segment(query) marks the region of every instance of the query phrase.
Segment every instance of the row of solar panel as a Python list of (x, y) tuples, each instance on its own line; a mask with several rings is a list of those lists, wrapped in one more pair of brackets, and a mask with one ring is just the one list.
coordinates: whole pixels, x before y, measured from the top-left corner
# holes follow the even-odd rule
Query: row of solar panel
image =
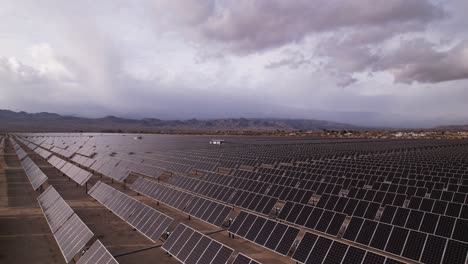
[(65, 175), (71, 179), (72, 179), (77, 183), (82, 186), (91, 178), (92, 174), (89, 172), (81, 168), (56, 156), (51, 156), (48, 160), (49, 163), (57, 169), (59, 170)]
[(21, 161), (22, 166), (34, 190), (37, 190), (43, 183), (47, 181), (48, 178), (40, 168), (28, 157), (25, 158), (25, 159)]
[(223, 264), (227, 263), (234, 250), (193, 229), (183, 224), (179, 224), (164, 243), (162, 248), (182, 263), (191, 264), (196, 264), (198, 263), (203, 264), (207, 263), (216, 264)]
[(38, 147), (33, 149), (34, 151), (35, 152), (42, 157), (42, 158), (47, 159), (51, 156), (52, 156), (52, 153), (49, 151)]
[(171, 184), (177, 187), (208, 197), (221, 201), (228, 203), (230, 199), (236, 190), (233, 188), (227, 186), (215, 184), (197, 179), (195, 178), (178, 175), (172, 177), (169, 182)]
[(215, 173), (208, 173), (208, 175), (204, 176), (202, 180), (221, 185), (228, 186), (233, 188), (256, 193), (264, 194), (270, 196), (275, 197), (283, 201), (292, 201), (306, 203), (308, 202), (314, 193), (313, 191), (294, 187), (292, 186), (276, 184), (271, 184), (274, 182), (267, 182), (256, 180), (250, 179), (246, 179), (239, 177), (223, 175)]
[(430, 193), (430, 198), (449, 202), (464, 203), (468, 204), (468, 194), (456, 192), (448, 191), (434, 191)]
[(99, 240), (96, 240), (92, 245), (78, 261), (76, 264), (118, 264), (118, 263), (115, 259)]
[[(400, 186), (424, 187), (427, 188), (429, 193), (430, 193), (436, 190), (441, 190), (451, 185), (451, 184), (458, 183), (458, 179), (450, 178), (429, 176), (424, 179), (418, 179), (402, 178), (404, 177), (396, 178), (398, 177), (393, 178), (391, 183)], [(396, 188), (394, 187), (389, 187), (392, 188)]]
[(117, 181), (122, 182), (128, 177), (129, 173), (129, 171), (125, 168), (123, 168), (119, 166), (117, 166), (118, 162), (115, 159), (113, 163), (111, 157), (107, 157), (105, 158), (98, 158), (89, 168), (96, 172), (97, 172), (105, 176), (113, 179)]
[(372, 189), (375, 190), (385, 191), (397, 193), (401, 194), (405, 194), (408, 198), (414, 196), (424, 197), (426, 194), (432, 192), (433, 189), (440, 190), (444, 189), (444, 184), (442, 183), (435, 183), (433, 186), (428, 184), (425, 185), (431, 188), (426, 187), (410, 186), (399, 184), (393, 184), (381, 182), (377, 182), (372, 185)]
[(287, 255), (291, 248), (300, 230), (297, 228), (272, 220), (242, 211), (241, 211), (230, 227), (228, 231), (255, 243), (259, 245), (282, 255)]
[[(450, 168), (447, 168), (442, 171), (438, 171), (438, 175), (431, 175), (432, 171), (424, 172), (420, 172), (416, 174), (406, 176), (401, 174), (402, 177), (397, 177), (393, 178), (391, 182), (397, 184), (412, 186), (426, 187), (430, 190), (430, 185), (434, 186), (438, 183), (442, 183), (445, 189), (449, 184), (456, 184), (460, 182), (460, 179), (464, 179), (463, 178), (464, 173), (460, 172), (459, 174), (457, 171)], [(432, 191), (436, 190), (433, 187)]]
[(468, 204), (464, 204), (452, 202), (439, 201), (434, 199), (428, 198), (412, 197), (408, 205), (408, 208), (415, 209), (427, 212), (431, 212), (439, 214), (446, 215), (454, 217), (459, 217), (464, 219), (468, 219)]
[(19, 137), (15, 138), (20, 141), (24, 144), (29, 148), (42, 157), (42, 158), (47, 159), (53, 154), (49, 151), (45, 149), (38, 147), (35, 145)]
[(314, 234), (306, 232), (303, 237), (292, 257), (296, 261), (302, 263), (307, 263), (342, 264), (399, 264), (404, 263), (399, 261), (350, 245), (334, 240)]
[(406, 194), (397, 193), (390, 191), (384, 191), (368, 189), (356, 188), (351, 188), (348, 193), (347, 197), (363, 200), (371, 201), (373, 202), (380, 203), (382, 207), (388, 204), (399, 206), (402, 206), (407, 198)]
[(368, 246), (390, 253), (416, 261), (420, 261), (424, 263), (465, 263), (468, 255), (468, 244), (454, 240), (428, 234), (421, 232), (387, 224), (363, 218), (353, 217), (350, 222), (342, 238), (348, 240), (364, 245)]
[(20, 147), (21, 146), (17, 143), (15, 141), (13, 138), (10, 138), (10, 142), (11, 142), (15, 150), (16, 154), (20, 160), (24, 159), (27, 155), (26, 151), (24, 151), (24, 149)]
[(161, 236), (173, 221), (172, 218), (137, 200), (123, 193), (104, 183), (99, 181), (88, 192), (91, 196), (126, 222), (154, 242), (158, 241)]
[(322, 209), (314, 206), (304, 205), (299, 203), (287, 202), (282, 209), (278, 217), (280, 219), (288, 222), (294, 224), (325, 233), (335, 236), (337, 236), (347, 216), (344, 214)]
[(177, 189), (164, 185), (158, 183), (144, 178), (140, 176), (129, 188), (137, 192), (145, 195), (157, 201), (165, 204), (182, 211), (190, 200), (193, 198), (193, 195), (184, 191)]
[(66, 262), (70, 262), (84, 247), (92, 238), (94, 236), (90, 229), (86, 226), (82, 220), (75, 214), (71, 208), (63, 199), (53, 187), (49, 186), (37, 199), (50, 228)]
[(144, 178), (140, 176), (130, 187), (130, 189), (143, 194), (155, 200), (166, 204), (177, 209), (185, 212), (206, 222), (220, 227), (225, 221), (232, 209), (226, 205), (200, 197), (172, 188), (165, 186)]
[(37, 190), (43, 183), (47, 181), (48, 178), (38, 166), (28, 157), (26, 152), (12, 139), (11, 141), (13, 144), (17, 155), (20, 160), (21, 165), (25, 172), (34, 190)]
[(320, 198), (316, 206), (322, 208), (332, 211), (343, 213), (349, 216), (356, 216), (374, 219), (380, 207), (379, 203), (370, 202), (368, 201), (355, 199), (342, 196), (324, 194)]
[(81, 155), (83, 154), (76, 154), (72, 157), (72, 161), (73, 161), (78, 164), (82, 165), (82, 166), (90, 168), (96, 161), (97, 160)]
[(466, 242), (468, 242), (468, 220), (464, 219), (441, 215), (436, 214), (413, 209), (403, 208), (402, 207), (386, 206), (380, 218), (380, 221), (386, 223), (411, 229), (431, 234), (433, 234)]
[(232, 188), (207, 182), (184, 176), (176, 176), (171, 178), (171, 184), (183, 189), (184, 189), (221, 201), (264, 214), (269, 214), (277, 202), (277, 198), (241, 190), (236, 190)]
[(254, 174), (251, 176), (258, 176), (251, 179), (240, 178), (243, 176), (230, 176), (213, 173), (209, 173), (204, 179), (204, 180), (222, 185), (225, 185), (236, 189), (240, 189), (263, 194), (277, 198), (283, 201), (291, 201), (307, 203), (312, 195), (316, 193), (319, 195), (323, 193), (329, 193), (338, 194), (343, 187), (342, 185), (335, 183), (331, 183), (319, 181), (299, 181), (299, 179), (295, 179), (284, 177), (280, 177), (286, 179), (292, 179), (289, 181), (285, 181), (284, 184), (278, 184), (274, 177), (268, 177), (269, 175), (260, 178), (259, 175)]

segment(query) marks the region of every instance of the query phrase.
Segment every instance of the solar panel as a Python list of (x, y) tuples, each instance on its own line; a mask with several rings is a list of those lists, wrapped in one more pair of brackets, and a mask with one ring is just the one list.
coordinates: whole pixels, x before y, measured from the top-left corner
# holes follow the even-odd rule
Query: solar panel
[(363, 260), (366, 253), (366, 251), (362, 249), (355, 247), (350, 246), (344, 257), (342, 262), (343, 264), (347, 264), (362, 263)]
[(319, 263), (323, 262), (323, 261), (327, 254), (331, 246), (333, 241), (327, 238), (321, 237), (319, 237), (309, 255), (307, 263), (308, 262), (314, 262)]
[(384, 264), (386, 260), (386, 257), (381, 255), (376, 254), (372, 252), (367, 251), (365, 256), (362, 262), (364, 264)]
[(361, 229), (355, 241), (361, 244), (365, 245), (369, 245), (371, 239), (377, 226), (377, 222), (375, 221), (368, 220), (366, 219), (363, 224)]
[(421, 262), (431, 264), (442, 263), (442, 259), (447, 242), (447, 239), (441, 237), (430, 235), (429, 235), (426, 242), (421, 258)]
[(54, 236), (67, 263), (70, 262), (73, 257), (82, 250), (87, 243), (92, 239), (93, 235), (91, 231), (82, 221), (75, 213), (55, 232)]
[(348, 247), (347, 245), (340, 242), (334, 241), (330, 248), (328, 253), (326, 257), (325, 258), (323, 263), (332, 264), (337, 264), (341, 263), (342, 260), (347, 251)]
[(104, 183), (99, 181), (87, 192), (95, 199), (141, 233), (154, 242), (156, 242), (167, 229), (174, 219), (137, 200), (119, 191)]
[(38, 197), (38, 201), (40, 206), (52, 232), (55, 233), (74, 213), (71, 208), (52, 186), (49, 186), (43, 194)]
[(292, 258), (297, 261), (303, 263), (305, 263), (309, 255), (311, 250), (315, 244), (316, 240), (318, 239), (318, 235), (306, 232), (300, 243), (296, 249)]
[(202, 264), (205, 263), (214, 263), (218, 264), (227, 263), (234, 250), (187, 226), (183, 224), (179, 224), (174, 231), (164, 243), (162, 248), (181, 262), (193, 264), (198, 263)]
[(43, 210), (47, 210), (57, 199), (61, 198), (60, 194), (55, 190), (51, 184), (42, 194), (38, 196), (37, 201), (38, 199), (39, 204)]
[(443, 261), (443, 263), (466, 263), (468, 259), (467, 254), (468, 256), (468, 244), (466, 243), (460, 242), (453, 240), (448, 240), (448, 242), (445, 251)]
[(377, 227), (370, 243), (370, 246), (381, 250), (384, 250), (388, 240), (390, 234), (392, 230), (392, 226), (388, 224), (383, 223), (379, 223)]
[(249, 257), (244, 255), (241, 253), (239, 253), (236, 257), (233, 263), (231, 264), (260, 264), (260, 262), (256, 261)]
[(93, 244), (85, 253), (76, 263), (79, 264), (118, 264), (118, 263), (115, 259), (99, 240), (96, 240)]

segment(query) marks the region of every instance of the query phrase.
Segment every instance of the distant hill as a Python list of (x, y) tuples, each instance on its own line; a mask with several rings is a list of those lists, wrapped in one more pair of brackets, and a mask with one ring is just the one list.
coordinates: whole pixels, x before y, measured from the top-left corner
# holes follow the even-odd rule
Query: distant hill
[(0, 110), (0, 131), (9, 132), (71, 132), (75, 131), (94, 132), (113, 132), (117, 131), (130, 132), (137, 132), (142, 131), (146, 132), (169, 131), (264, 131), (283, 130), (290, 131), (294, 130), (353, 129), (357, 129), (357, 127), (347, 124), (333, 122), (321, 120), (291, 119), (248, 119), (244, 118), (230, 119), (223, 119), (201, 120), (194, 119), (186, 120), (162, 120), (154, 118), (134, 119), (123, 118), (112, 116), (108, 116), (101, 118), (86, 118), (70, 116), (63, 116), (58, 114), (45, 112), (39, 113), (16, 112), (8, 110)]
[(435, 129), (439, 130), (448, 131), (468, 131), (468, 124), (464, 125), (458, 125), (440, 126), (436, 127)]

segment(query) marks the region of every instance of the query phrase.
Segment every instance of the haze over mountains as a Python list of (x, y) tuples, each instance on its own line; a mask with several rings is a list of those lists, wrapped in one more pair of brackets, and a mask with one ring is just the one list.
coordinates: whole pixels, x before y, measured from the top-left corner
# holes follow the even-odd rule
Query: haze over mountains
[(166, 131), (172, 130), (177, 131), (213, 131), (217, 130), (224, 131), (260, 131), (283, 130), (312, 130), (335, 129), (356, 129), (358, 127), (348, 124), (320, 120), (290, 119), (248, 119), (244, 118), (228, 119), (219, 119), (199, 120), (195, 119), (183, 120), (164, 120), (153, 118), (133, 119), (108, 116), (101, 118), (89, 118), (69, 116), (63, 116), (58, 114), (45, 112), (39, 113), (16, 112), (8, 110), (0, 110), (0, 131), (51, 132), (62, 132), (79, 131), (92, 132), (115, 131), (135, 132), (139, 131), (152, 132), (163, 130)]
[[(170, 131), (266, 131), (283, 130), (287, 131), (300, 130), (342, 130), (371, 129), (376, 127), (356, 125), (325, 120), (305, 119), (269, 118), (228, 118), (206, 119), (165, 120), (154, 118), (144, 118), (140, 119), (124, 118), (113, 116), (108, 116), (100, 118), (90, 118), (62, 115), (54, 113), (43, 112), (37, 113), (17, 112), (0, 109), (0, 131), (11, 132), (17, 131), (22, 132), (75, 132), (79, 131), (88, 132), (114, 132), (118, 131), (129, 132), (147, 132)], [(449, 126), (437, 126), (432, 128), (439, 130), (456, 131), (468, 131), (468, 125), (451, 125)]]

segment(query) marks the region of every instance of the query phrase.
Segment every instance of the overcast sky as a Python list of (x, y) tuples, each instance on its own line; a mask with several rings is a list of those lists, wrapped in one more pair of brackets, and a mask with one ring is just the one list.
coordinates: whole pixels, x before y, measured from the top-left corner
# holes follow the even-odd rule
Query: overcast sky
[(140, 1), (112, 0), (88, 1), (40, 0), (0, 0), (0, 108), (33, 112), (45, 111), (92, 117), (115, 115), (127, 117), (184, 118), (267, 117), (323, 119), (357, 124), (399, 126), (427, 126), (445, 124), (468, 123), (468, 1), (390, 0), (317, 1), (309, 0), (162, 0)]

